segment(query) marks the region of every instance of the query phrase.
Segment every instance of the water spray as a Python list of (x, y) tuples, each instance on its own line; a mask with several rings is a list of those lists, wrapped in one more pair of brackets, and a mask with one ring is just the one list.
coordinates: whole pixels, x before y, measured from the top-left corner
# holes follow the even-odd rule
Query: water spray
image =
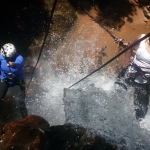
[(111, 62), (120, 56), (128, 50), (130, 49), (145, 39), (150, 36), (150, 33), (149, 33), (140, 39), (136, 41), (132, 44), (127, 47), (122, 51), (115, 56), (104, 64), (89, 74), (75, 83), (68, 88), (70, 88), (79, 83), (80, 82), (93, 74), (104, 67)]

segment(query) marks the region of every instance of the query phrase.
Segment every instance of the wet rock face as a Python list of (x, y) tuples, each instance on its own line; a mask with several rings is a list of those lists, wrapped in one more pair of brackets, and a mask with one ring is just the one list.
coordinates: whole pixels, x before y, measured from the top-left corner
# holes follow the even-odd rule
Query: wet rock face
[(30, 149), (36, 150), (44, 148), (45, 144), (46, 138), (44, 131), (45, 129), (49, 127), (49, 126), (48, 122), (41, 117), (32, 115), (27, 117), (25, 119), (14, 122), (7, 124), (5, 124), (1, 123), (0, 126), (1, 127), (0, 147), (1, 150), (15, 149), (16, 150)]
[(43, 118), (39, 116), (31, 115), (24, 119), (14, 122), (8, 124), (0, 123), (0, 149), (3, 150), (8, 150), (12, 149), (19, 150), (51, 150), (49, 149), (58, 150), (76, 150), (80, 149), (87, 150), (105, 149), (110, 150), (115, 150), (117, 146), (108, 143), (101, 137), (93, 134), (82, 127), (69, 124), (50, 127), (47, 121)]

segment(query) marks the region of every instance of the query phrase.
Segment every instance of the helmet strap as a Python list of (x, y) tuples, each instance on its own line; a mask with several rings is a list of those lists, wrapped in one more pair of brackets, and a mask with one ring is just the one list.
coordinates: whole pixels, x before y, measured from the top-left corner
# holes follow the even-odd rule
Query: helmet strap
[(6, 53), (4, 49), (4, 47), (2, 47), (3, 51), (3, 52), (6, 58)]

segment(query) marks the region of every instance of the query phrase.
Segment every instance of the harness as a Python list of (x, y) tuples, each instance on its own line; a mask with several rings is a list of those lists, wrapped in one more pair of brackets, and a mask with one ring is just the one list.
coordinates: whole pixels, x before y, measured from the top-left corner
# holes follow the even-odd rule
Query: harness
[(128, 78), (129, 78), (135, 82), (141, 84), (149, 84), (150, 82), (150, 72), (145, 72), (140, 69), (142, 68), (137, 65), (133, 63), (132, 63), (128, 66), (127, 70), (127, 74)]
[(19, 85), (21, 89), (24, 89), (25, 88), (25, 84), (24, 80), (20, 80), (19, 77), (23, 74), (17, 75), (19, 76), (14, 76), (12, 72), (8, 73), (5, 73), (6, 77), (7, 78), (0, 79), (0, 82), (4, 82), (8, 84), (7, 85), (10, 87), (16, 86), (14, 85)]

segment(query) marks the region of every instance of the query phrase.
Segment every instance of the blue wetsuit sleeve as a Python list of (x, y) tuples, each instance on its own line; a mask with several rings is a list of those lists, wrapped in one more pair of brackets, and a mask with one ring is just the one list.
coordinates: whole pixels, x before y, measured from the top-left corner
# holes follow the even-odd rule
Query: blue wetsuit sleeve
[[(19, 55), (14, 62), (14, 66), (12, 68), (11, 66), (11, 71), (14, 73), (19, 71), (19, 73), (22, 69), (24, 64), (24, 60), (22, 56), (20, 55)], [(21, 69), (21, 70), (20, 71), (20, 69)]]
[(23, 66), (24, 60), (22, 56), (21, 55), (17, 57), (14, 63), (14, 67), (17, 68), (19, 68)]

